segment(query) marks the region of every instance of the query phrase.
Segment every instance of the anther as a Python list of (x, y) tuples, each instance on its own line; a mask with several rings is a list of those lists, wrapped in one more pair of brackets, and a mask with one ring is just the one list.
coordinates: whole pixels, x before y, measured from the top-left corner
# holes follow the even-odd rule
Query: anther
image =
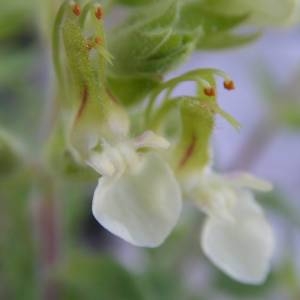
[(90, 38), (86, 40), (86, 46), (87, 50), (90, 50), (100, 45), (102, 40), (101, 39), (99, 36), (96, 36), (94, 39)]
[(85, 47), (86, 45), (86, 49), (89, 50), (93, 49), (94, 47), (93, 43), (89, 41), (87, 41)]
[(103, 10), (101, 6), (97, 6), (95, 12), (95, 16), (98, 20), (102, 19), (103, 15)]
[(213, 87), (205, 87), (203, 91), (205, 95), (211, 97), (216, 95), (215, 88)]
[(97, 37), (95, 37), (94, 41), (96, 45), (100, 45), (102, 40), (101, 39), (98, 35)]
[(223, 84), (225, 89), (229, 90), (233, 90), (235, 89), (235, 85), (233, 80), (225, 80)]
[(81, 12), (81, 8), (79, 4), (75, 4), (72, 6), (72, 10), (73, 12), (76, 16), (80, 16)]

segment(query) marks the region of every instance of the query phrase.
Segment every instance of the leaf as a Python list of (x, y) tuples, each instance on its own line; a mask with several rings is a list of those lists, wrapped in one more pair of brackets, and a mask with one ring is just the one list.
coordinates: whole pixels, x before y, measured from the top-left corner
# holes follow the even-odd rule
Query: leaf
[(175, 24), (178, 18), (178, 6), (177, 1), (171, 0), (166, 1), (160, 1), (153, 5), (144, 9), (139, 9), (137, 13), (130, 17), (122, 26), (117, 28), (110, 37), (109, 46), (111, 52), (115, 59), (114, 64), (110, 70), (113, 76), (136, 76), (148, 74), (160, 75), (166, 72), (189, 55), (193, 49), (195, 44), (195, 38), (190, 34), (182, 33), (175, 31)]
[(298, 98), (295, 102), (289, 101), (291, 102), (286, 101), (283, 108), (282, 106), (279, 112), (279, 116), (280, 120), (285, 127), (291, 130), (293, 130), (297, 132), (300, 128), (300, 103), (294, 103), (299, 101)]
[(266, 209), (271, 210), (278, 215), (282, 217), (287, 221), (288, 221), (293, 225), (297, 227), (300, 227), (300, 213), (299, 209), (290, 203), (290, 200), (277, 190), (273, 191), (275, 192), (268, 193), (258, 194), (258, 201), (259, 199), (261, 205), (263, 205)]
[(1, 5), (0, 16), (0, 39), (7, 38), (13, 35), (24, 31), (24, 28), (28, 27), (28, 25), (32, 25), (33, 14), (34, 8), (34, 1), (30, 0), (26, 1), (16, 0), (12, 0), (8, 1), (2, 1)]
[(221, 31), (223, 32), (236, 27), (244, 22), (247, 18), (249, 14), (245, 14), (232, 16), (220, 13), (217, 13), (208, 9), (204, 3), (200, 1), (186, 1), (181, 8), (180, 13), (180, 19), (177, 25), (178, 29), (187, 31), (196, 30), (200, 28), (205, 34), (210, 33), (217, 33)]
[(61, 289), (62, 299), (79, 300), (83, 299), (88, 300), (102, 299), (125, 300), (142, 300), (144, 299), (137, 286), (134, 277), (120, 265), (111, 259), (98, 256), (82, 252), (69, 255), (67, 260), (59, 269), (57, 275), (57, 280)]
[(197, 50), (223, 49), (243, 46), (254, 41), (260, 37), (261, 33), (257, 32), (248, 34), (241, 35), (243, 34), (235, 34), (227, 32), (220, 32), (215, 34), (211, 33), (212, 34), (205, 35), (199, 39), (197, 46)]
[(157, 0), (117, 0), (117, 2), (123, 5), (133, 6), (137, 6), (150, 4), (155, 2)]
[(29, 175), (24, 173), (13, 177), (5, 181), (0, 182), (0, 225), (1, 229), (0, 242), (0, 297), (2, 299), (14, 299), (33, 300), (37, 299), (36, 262), (36, 255), (33, 234), (32, 221), (30, 218), (28, 196), (29, 198), (31, 184)]
[(144, 298), (147, 300), (175, 300), (173, 299), (180, 300), (184, 300), (188, 299), (188, 295), (184, 289), (182, 284), (178, 275), (171, 272), (167, 272), (160, 269), (155, 269), (150, 270), (141, 278), (140, 283), (141, 288), (146, 297)]
[(21, 149), (23, 145), (20, 145), (15, 138), (5, 131), (4, 130), (0, 130), (0, 180), (5, 179), (6, 179), (10, 176), (17, 173), (17, 171), (20, 171), (23, 166), (22, 149)]
[(113, 91), (115, 96), (121, 101), (123, 105), (128, 106), (135, 104), (147, 96), (149, 92), (157, 86), (160, 82), (160, 78), (156, 78), (148, 76), (132, 77), (117, 77), (111, 76), (109, 79), (109, 86)]
[(0, 85), (9, 85), (13, 87), (17, 82), (24, 79), (28, 72), (28, 70), (34, 62), (35, 57), (36, 53), (35, 54), (35, 49), (32, 48), (28, 49), (17, 50), (13, 49), (2, 49), (0, 52)]
[(257, 286), (243, 284), (233, 280), (224, 274), (218, 271), (216, 273), (214, 286), (219, 290), (226, 294), (238, 297), (238, 299), (241, 299), (245, 297), (251, 297), (251, 299), (254, 297), (262, 296), (263, 295), (272, 289), (276, 283), (276, 278), (274, 274), (273, 273), (267, 278), (266, 282), (261, 285)]

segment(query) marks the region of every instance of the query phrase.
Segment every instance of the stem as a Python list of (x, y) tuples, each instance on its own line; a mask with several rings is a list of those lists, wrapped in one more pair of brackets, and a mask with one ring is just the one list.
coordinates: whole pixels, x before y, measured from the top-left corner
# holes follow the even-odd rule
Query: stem
[(48, 300), (58, 299), (58, 290), (55, 282), (52, 277), (51, 273), (58, 260), (60, 252), (60, 227), (58, 202), (57, 202), (55, 189), (53, 181), (48, 177), (42, 178), (42, 183), (40, 178), (37, 177), (34, 188), (35, 193), (34, 198), (34, 227), (36, 230), (36, 237), (39, 256), (39, 270), (41, 281), (40, 283), (41, 287), (41, 299)]
[(59, 236), (58, 231), (59, 225), (57, 210), (57, 204), (54, 195), (45, 195), (45, 198), (41, 201), (40, 206), (40, 230), (41, 234), (40, 239), (42, 247), (42, 267), (44, 271), (45, 277), (43, 293), (43, 299), (47, 300), (53, 299), (57, 299), (57, 289), (55, 288), (55, 284), (49, 275), (49, 271), (53, 268), (58, 258), (59, 250)]

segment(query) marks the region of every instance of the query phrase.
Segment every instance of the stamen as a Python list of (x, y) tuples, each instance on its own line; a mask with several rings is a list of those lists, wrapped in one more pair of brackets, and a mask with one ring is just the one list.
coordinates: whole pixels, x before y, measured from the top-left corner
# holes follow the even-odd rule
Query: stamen
[(81, 8), (79, 4), (74, 4), (72, 5), (72, 9), (73, 13), (77, 16), (80, 16), (81, 12)]
[(216, 95), (216, 92), (214, 87), (205, 87), (203, 91), (206, 96), (212, 97)]
[(96, 5), (95, 16), (98, 20), (101, 20), (103, 16), (103, 10), (101, 6), (99, 4), (97, 7)]
[(96, 45), (100, 45), (102, 41), (100, 37), (98, 36), (96, 36), (94, 40), (94, 41)]
[(86, 44), (87, 51), (88, 50), (90, 50), (100, 45), (102, 40), (101, 39), (99, 36), (97, 36), (93, 39), (91, 38), (87, 39)]
[(88, 40), (86, 43), (86, 46), (87, 50), (90, 50), (94, 48), (94, 45), (92, 41)]
[(230, 90), (234, 90), (235, 88), (235, 84), (233, 80), (225, 80), (223, 84), (225, 89)]

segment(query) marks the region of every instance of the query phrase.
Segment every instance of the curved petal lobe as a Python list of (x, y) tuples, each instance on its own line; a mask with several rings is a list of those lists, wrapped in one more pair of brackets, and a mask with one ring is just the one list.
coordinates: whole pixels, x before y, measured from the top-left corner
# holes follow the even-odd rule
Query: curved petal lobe
[(245, 192), (241, 192), (239, 200), (233, 212), (234, 220), (230, 222), (223, 219), (215, 218), (208, 218), (203, 229), (201, 240), (203, 250), (207, 256), (211, 259), (214, 264), (223, 270), (226, 274), (239, 281), (250, 284), (258, 284), (264, 281), (269, 269), (270, 261), (274, 246), (274, 239), (272, 229), (265, 219), (262, 210), (255, 201), (250, 193)]
[(128, 172), (117, 178), (101, 177), (94, 194), (92, 210), (95, 217), (99, 223), (114, 234), (137, 246), (151, 247), (155, 247), (161, 244), (166, 238), (176, 224), (181, 211), (181, 194), (179, 186), (172, 172), (166, 163), (157, 156), (152, 154), (146, 154), (139, 167), (134, 173)]

